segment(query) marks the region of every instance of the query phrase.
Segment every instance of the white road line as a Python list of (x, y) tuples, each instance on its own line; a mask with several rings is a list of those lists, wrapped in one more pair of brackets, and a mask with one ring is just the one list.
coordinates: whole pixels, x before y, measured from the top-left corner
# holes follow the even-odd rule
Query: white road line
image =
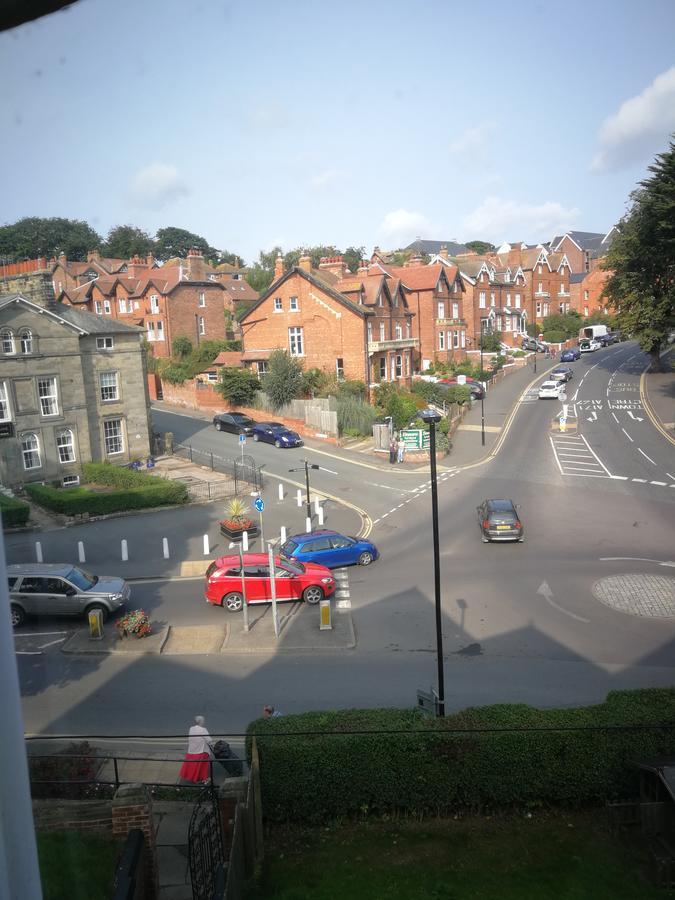
[(570, 471), (571, 470), (576, 470), (576, 474), (581, 471), (585, 471), (591, 473), (598, 473), (599, 469), (597, 466), (593, 468), (585, 466), (580, 466), (570, 465), (566, 464), (566, 470)]
[(656, 466), (656, 463), (645, 453), (639, 448), (637, 448), (640, 453), (651, 463)]
[(42, 645), (40, 645), (40, 649), (44, 649), (51, 646), (62, 642), (66, 640), (66, 637), (62, 637)]
[(632, 442), (634, 442), (633, 438), (629, 435), (627, 431), (622, 426), (622, 430), (628, 439)]
[(607, 478), (606, 474), (595, 474), (588, 472), (581, 473), (573, 472), (566, 473), (568, 477), (586, 477), (591, 478), (595, 477), (600, 478)]
[(574, 403), (577, 399), (577, 398), (579, 390), (578, 387), (570, 401)]
[(663, 486), (667, 486), (667, 484), (666, 482), (658, 481), (651, 481), (650, 484), (654, 485)]
[(674, 481), (675, 481), (675, 476), (668, 472), (666, 472), (666, 473), (671, 480)]
[(43, 655), (42, 651), (15, 651), (15, 655)]
[(609, 471), (604, 465), (592, 449), (586, 440), (583, 435), (579, 435), (588, 448), (589, 452), (592, 454), (598, 463), (603, 469), (610, 478), (611, 474)]
[(611, 414), (616, 422), (618, 425), (619, 423), (619, 421), (617, 417), (613, 411)]
[(24, 638), (42, 636), (65, 635), (69, 633), (63, 629), (62, 631), (46, 632), (33, 632), (22, 634), (15, 634), (15, 638)]
[(554, 455), (555, 460), (560, 472), (561, 476), (564, 476), (564, 474), (556, 449), (553, 439), (549, 435), (549, 440), (550, 440)]
[(623, 476), (613, 475), (610, 477), (615, 480), (624, 480), (622, 481), (628, 480), (628, 477), (627, 476)]
[(630, 479), (634, 482), (646, 484), (647, 482), (647, 480), (645, 479), (634, 478)]

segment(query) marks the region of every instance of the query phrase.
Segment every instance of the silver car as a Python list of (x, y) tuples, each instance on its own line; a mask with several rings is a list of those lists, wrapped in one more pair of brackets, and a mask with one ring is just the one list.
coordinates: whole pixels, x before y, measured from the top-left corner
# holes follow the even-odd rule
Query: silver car
[(130, 597), (130, 585), (121, 577), (93, 575), (72, 564), (17, 564), (8, 566), (7, 570), (11, 609), (11, 620), (14, 628), (20, 627), (28, 616), (86, 616), (91, 611), (100, 610), (103, 620), (126, 604)]

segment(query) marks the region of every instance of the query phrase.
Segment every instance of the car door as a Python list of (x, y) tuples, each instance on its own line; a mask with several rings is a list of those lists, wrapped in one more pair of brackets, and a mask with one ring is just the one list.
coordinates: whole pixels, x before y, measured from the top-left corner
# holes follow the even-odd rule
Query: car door
[[(245, 565), (244, 570), (244, 574), (246, 585), (246, 594), (247, 604), (266, 602), (270, 596), (269, 589), (269, 582), (268, 567), (258, 564)], [(233, 587), (232, 590), (241, 590), (240, 584), (238, 588)]]
[(83, 612), (88, 599), (85, 593), (79, 591), (65, 579), (58, 577), (52, 577), (47, 580), (47, 586), (51, 601), (52, 613), (60, 615), (78, 615)]
[(317, 538), (304, 546), (303, 551), (310, 554), (306, 557), (309, 561), (329, 567), (332, 565), (333, 558), (335, 555), (329, 537), (323, 537)]
[[(298, 598), (302, 590), (298, 586), (298, 582), (291, 570), (290, 570), (282, 564), (275, 565), (275, 577), (276, 599), (280, 601), (293, 600)], [(269, 596), (271, 600), (271, 584)]]
[(220, 418), (221, 426), (222, 430), (231, 433), (236, 431), (236, 427), (234, 423), (231, 415), (227, 414), (223, 414)]
[(54, 613), (53, 604), (49, 593), (48, 586), (49, 579), (44, 577), (34, 576), (24, 576), (22, 580), (20, 591), (22, 601), (26, 612), (32, 615), (50, 615)]
[(261, 434), (263, 441), (270, 443), (274, 443), (275, 438), (274, 433), (272, 428), (268, 426), (261, 428)]
[(354, 564), (357, 562), (359, 554), (356, 543), (347, 537), (342, 535), (331, 536), (332, 551), (331, 566), (336, 566)]

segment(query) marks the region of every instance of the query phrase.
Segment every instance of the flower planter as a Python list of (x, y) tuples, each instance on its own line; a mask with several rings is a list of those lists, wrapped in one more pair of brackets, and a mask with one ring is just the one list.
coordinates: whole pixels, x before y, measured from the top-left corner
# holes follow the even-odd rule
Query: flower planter
[(233, 541), (240, 541), (245, 530), (250, 538), (256, 537), (259, 533), (259, 527), (252, 523), (245, 527), (237, 526), (233, 526), (224, 521), (219, 522), (220, 529), (220, 533)]

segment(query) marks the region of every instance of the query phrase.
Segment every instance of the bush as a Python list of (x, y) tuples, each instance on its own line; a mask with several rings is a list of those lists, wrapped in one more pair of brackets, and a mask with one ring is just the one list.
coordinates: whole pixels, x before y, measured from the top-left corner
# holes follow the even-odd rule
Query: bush
[(256, 721), (250, 724), (247, 745), (250, 759), (250, 735), (255, 732), (260, 756), (264, 813), (268, 821), (315, 823), (368, 813), (446, 814), (457, 810), (484, 808), (499, 809), (536, 803), (575, 806), (635, 795), (639, 784), (634, 760), (671, 753), (675, 731), (675, 688), (609, 692), (605, 703), (589, 707), (541, 710), (525, 705), (499, 705), (471, 708), (442, 719), (428, 718), (416, 710), (400, 709), (351, 710), (309, 713)]
[[(497, 353), (500, 351), (503, 338), (502, 332), (491, 332), (489, 333), (483, 333), (482, 340), (483, 352), (493, 352)], [(480, 348), (480, 340), (478, 345)]]
[(96, 757), (96, 752), (87, 741), (72, 743), (64, 750), (49, 756), (28, 756), (29, 773), (32, 797), (37, 799), (54, 798), (81, 799), (90, 795), (91, 785), (95, 780), (100, 765)]
[(564, 343), (567, 339), (568, 335), (564, 331), (558, 330), (543, 331), (544, 341), (548, 343)]
[(0, 516), (3, 528), (11, 528), (24, 526), (28, 520), (30, 511), (30, 507), (25, 503), (17, 499), (0, 494)]
[(354, 396), (346, 395), (337, 397), (337, 415), (338, 433), (350, 436), (372, 435), (372, 428), (377, 416), (373, 407)]
[(192, 342), (185, 336), (177, 336), (172, 342), (171, 346), (172, 356), (175, 358), (183, 359), (187, 357), (192, 353), (193, 347)]
[(248, 369), (229, 367), (222, 367), (220, 377), (215, 389), (226, 400), (234, 406), (249, 406), (253, 404), (257, 393), (260, 389), (260, 384), (255, 374)]
[(293, 357), (285, 350), (273, 350), (269, 357), (267, 374), (262, 378), (262, 386), (272, 405), (276, 411), (301, 395), (303, 386), (303, 370), (301, 361)]

